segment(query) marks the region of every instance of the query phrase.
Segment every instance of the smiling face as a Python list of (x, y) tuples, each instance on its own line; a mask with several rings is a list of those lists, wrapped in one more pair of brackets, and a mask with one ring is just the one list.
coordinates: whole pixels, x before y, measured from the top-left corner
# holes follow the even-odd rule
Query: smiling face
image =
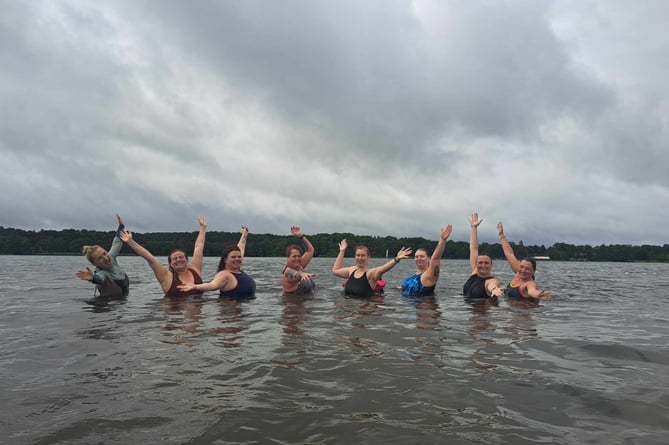
[(424, 249), (420, 248), (415, 252), (414, 259), (415, 263), (418, 270), (423, 271), (427, 269), (429, 265), (429, 259), (428, 252)]
[(225, 269), (237, 272), (241, 270), (242, 260), (242, 255), (240, 250), (233, 250), (229, 252), (224, 261), (225, 265)]
[(492, 266), (492, 262), (491, 258), (487, 255), (478, 255), (476, 262), (476, 268), (478, 276), (486, 277), (491, 274)]
[(174, 251), (169, 255), (168, 259), (168, 263), (171, 268), (177, 272), (182, 271), (186, 269), (188, 264), (188, 260), (186, 254), (182, 251)]
[(89, 258), (92, 264), (101, 269), (107, 269), (112, 268), (113, 264), (113, 260), (109, 253), (104, 249), (99, 247), (91, 253)]
[(364, 247), (357, 247), (355, 253), (355, 260), (358, 267), (362, 268), (366, 268), (368, 264), (370, 257), (368, 248)]
[(293, 248), (289, 252), (287, 259), (287, 265), (291, 268), (297, 270), (301, 269), (302, 250)]
[(523, 280), (532, 280), (535, 272), (535, 267), (530, 261), (526, 260), (522, 260), (519, 265), (518, 272), (518, 276)]

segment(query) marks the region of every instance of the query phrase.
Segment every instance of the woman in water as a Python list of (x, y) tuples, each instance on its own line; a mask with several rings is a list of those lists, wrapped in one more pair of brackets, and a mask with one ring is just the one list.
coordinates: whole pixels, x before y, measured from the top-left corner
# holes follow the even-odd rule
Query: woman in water
[(96, 285), (96, 289), (101, 297), (113, 298), (126, 297), (129, 292), (129, 280), (128, 276), (122, 267), (118, 264), (116, 259), (120, 251), (123, 244), (119, 236), (124, 229), (124, 223), (121, 217), (117, 214), (118, 227), (115, 233), (110, 250), (108, 251), (98, 245), (85, 245), (82, 249), (82, 253), (91, 264), (95, 266), (95, 270), (92, 272), (88, 266), (85, 270), (76, 271), (76, 276), (82, 280), (90, 281)]
[(496, 298), (503, 295), (503, 290), (500, 286), (498, 280), (491, 275), (492, 265), (492, 260), (489, 255), (483, 254), (479, 255), (478, 248), (478, 240), (477, 229), (482, 221), (475, 212), (469, 220), (471, 229), (470, 232), (470, 245), (469, 243), (471, 274), (463, 287), (463, 295), (468, 299), (478, 299), (494, 297)]
[(315, 284), (312, 278), (314, 274), (308, 273), (304, 270), (314, 256), (314, 248), (298, 226), (292, 226), (291, 233), (299, 239), (303, 241), (306, 250), (296, 244), (292, 244), (286, 247), (287, 259), (287, 263), (283, 270), (282, 284), (284, 293), (304, 294), (314, 292)]
[(531, 298), (547, 300), (552, 298), (552, 294), (544, 290), (539, 290), (534, 275), (536, 271), (536, 260), (533, 258), (525, 258), (518, 260), (515, 255), (512, 247), (506, 238), (501, 220), (497, 225), (498, 232), (506, 259), (515, 275), (509, 284), (506, 290), (506, 296), (510, 298), (520, 299), (525, 298)]
[(377, 281), (381, 279), (384, 273), (393, 268), (401, 259), (408, 258), (412, 252), (410, 248), (406, 248), (402, 247), (394, 258), (381, 266), (369, 269), (368, 267), (370, 259), (369, 249), (365, 246), (356, 246), (355, 255), (356, 266), (343, 267), (343, 260), (347, 246), (347, 242), (345, 238), (339, 244), (339, 252), (332, 269), (334, 275), (343, 278), (347, 278), (345, 286), (345, 293), (349, 295), (360, 297), (370, 296), (374, 294)]
[(452, 231), (452, 226), (450, 224), (440, 230), (440, 239), (434, 251), (431, 256), (427, 249), (423, 248), (417, 249), (414, 256), (414, 260), (417, 268), (416, 273), (403, 281), (401, 288), (403, 296), (424, 296), (433, 295), (439, 277), (440, 267), (440, 260), (445, 248), (446, 242)]
[(194, 295), (202, 295), (201, 291), (190, 292), (185, 292), (178, 288), (180, 284), (192, 284), (202, 283), (201, 275), (202, 275), (203, 256), (206, 232), (207, 222), (204, 217), (198, 217), (199, 232), (195, 242), (192, 258), (189, 264), (186, 254), (183, 250), (175, 250), (168, 255), (168, 267), (166, 267), (145, 248), (136, 242), (129, 231), (122, 231), (120, 235), (121, 239), (132, 248), (135, 253), (146, 260), (150, 266), (166, 297), (182, 297)]
[(220, 297), (226, 297), (238, 299), (249, 299), (255, 296), (256, 285), (254, 280), (247, 274), (241, 270), (242, 261), (244, 256), (246, 241), (248, 234), (248, 227), (242, 226), (241, 237), (237, 245), (228, 246), (223, 251), (218, 267), (217, 272), (213, 279), (209, 283), (189, 284), (182, 284), (179, 289), (187, 292), (195, 290), (200, 292), (216, 290), (220, 290)]

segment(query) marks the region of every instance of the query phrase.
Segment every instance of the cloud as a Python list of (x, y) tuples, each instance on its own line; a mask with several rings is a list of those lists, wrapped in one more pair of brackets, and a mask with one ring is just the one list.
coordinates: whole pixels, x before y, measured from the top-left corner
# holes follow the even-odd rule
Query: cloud
[(440, 227), (453, 222), (455, 239), (468, 239), (467, 216), (475, 209), (486, 218), (480, 239), (494, 241), (497, 219), (526, 243), (665, 243), (664, 231), (645, 222), (666, 219), (667, 177), (667, 87), (662, 75), (667, 66), (667, 44), (659, 1), (640, 9), (622, 2), (445, 2), (431, 1), (295, 1), (198, 2), (197, 6), (176, 1), (6, 3), (0, 25), (0, 100), (7, 105), (0, 121), (1, 187), (13, 192), (0, 197), (0, 225), (24, 228), (104, 228), (113, 225), (114, 214), (119, 211), (136, 231), (196, 230), (196, 216), (205, 214), (212, 230), (237, 230), (243, 223), (257, 233), (286, 233), (291, 225), (299, 224), (308, 232), (339, 232), (436, 238)]

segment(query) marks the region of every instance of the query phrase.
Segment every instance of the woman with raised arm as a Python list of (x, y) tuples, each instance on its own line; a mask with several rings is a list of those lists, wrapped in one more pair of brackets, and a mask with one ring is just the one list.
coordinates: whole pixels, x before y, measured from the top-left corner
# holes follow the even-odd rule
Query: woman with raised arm
[(192, 258), (189, 264), (187, 254), (182, 250), (175, 250), (168, 255), (168, 267), (166, 267), (145, 248), (136, 242), (129, 231), (122, 231), (120, 235), (121, 239), (132, 248), (135, 253), (143, 258), (148, 262), (166, 297), (170, 298), (175, 297), (182, 297), (196, 295), (201, 295), (202, 291), (189, 291), (185, 292), (179, 289), (180, 284), (193, 284), (202, 283), (201, 274), (202, 276), (203, 257), (207, 223), (204, 217), (198, 217), (199, 227), (199, 232), (195, 242)]
[(368, 247), (360, 245), (356, 247), (355, 252), (356, 266), (343, 267), (343, 260), (347, 246), (347, 242), (345, 238), (339, 244), (339, 252), (332, 269), (334, 275), (343, 278), (347, 278), (345, 286), (345, 293), (352, 296), (363, 297), (371, 296), (374, 294), (377, 281), (381, 279), (384, 273), (393, 268), (401, 259), (408, 258), (412, 252), (410, 248), (406, 248), (402, 247), (394, 258), (381, 266), (369, 269), (369, 262), (371, 258)]
[(440, 260), (445, 248), (446, 242), (452, 231), (452, 226), (450, 224), (440, 230), (440, 238), (434, 251), (431, 256), (426, 248), (421, 248), (417, 249), (414, 256), (414, 260), (417, 268), (416, 273), (403, 281), (401, 288), (403, 296), (426, 296), (433, 295), (439, 277), (440, 267)]
[(313, 292), (315, 288), (315, 284), (312, 278), (314, 274), (308, 273), (304, 270), (314, 256), (314, 248), (298, 226), (292, 226), (291, 233), (303, 242), (305, 249), (296, 244), (292, 244), (286, 247), (287, 259), (287, 263), (283, 270), (282, 283), (284, 293), (304, 294)]
[(218, 266), (217, 272), (213, 279), (209, 283), (189, 284), (180, 285), (179, 289), (183, 291), (191, 291), (195, 290), (201, 292), (206, 291), (219, 290), (220, 297), (225, 297), (237, 299), (249, 299), (255, 296), (256, 285), (254, 280), (247, 274), (241, 270), (242, 261), (244, 256), (247, 237), (248, 237), (248, 227), (242, 226), (241, 236), (238, 244), (229, 246), (224, 249)]
[(90, 281), (96, 285), (96, 289), (100, 297), (115, 298), (126, 297), (129, 292), (129, 277), (122, 267), (117, 262), (117, 257), (121, 249), (123, 244), (119, 236), (125, 227), (124, 223), (121, 217), (117, 214), (116, 216), (118, 224), (109, 252), (98, 245), (86, 245), (82, 247), (82, 253), (91, 264), (95, 266), (95, 270), (92, 272), (88, 266), (85, 270), (76, 271), (76, 276), (82, 280)]
[(512, 247), (506, 238), (501, 220), (497, 225), (498, 232), (502, 246), (506, 259), (515, 275), (506, 288), (506, 297), (516, 299), (531, 298), (548, 300), (552, 298), (552, 294), (544, 290), (539, 290), (534, 275), (536, 271), (536, 259), (528, 257), (518, 260), (513, 251)]
[(500, 286), (498, 281), (492, 274), (492, 260), (490, 256), (486, 254), (479, 254), (477, 229), (483, 220), (478, 218), (478, 213), (473, 213), (469, 220), (470, 224), (470, 245), (469, 243), (470, 257), (471, 274), (463, 287), (463, 294), (467, 299), (496, 298), (503, 295), (503, 290)]

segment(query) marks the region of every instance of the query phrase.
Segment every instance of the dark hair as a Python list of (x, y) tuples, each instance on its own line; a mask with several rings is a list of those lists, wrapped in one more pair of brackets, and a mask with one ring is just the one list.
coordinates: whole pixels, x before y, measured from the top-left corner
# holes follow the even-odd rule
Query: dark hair
[(371, 258), (371, 254), (370, 251), (368, 247), (364, 245), (357, 245), (354, 250), (354, 252), (358, 250), (365, 250), (367, 254), (367, 256), (370, 256)]
[(428, 257), (431, 257), (432, 253), (432, 251), (428, 248), (424, 247), (420, 247), (415, 250), (414, 254), (414, 256), (416, 252), (421, 251), (421, 250), (425, 252)]
[(481, 256), (488, 256), (490, 259), (492, 265), (493, 261), (492, 256), (485, 252), (480, 252), (477, 257), (477, 258)]
[(175, 253), (178, 252), (182, 252), (186, 258), (186, 260), (188, 260), (188, 256), (185, 251), (184, 251), (180, 249), (175, 249), (169, 253), (168, 256), (168, 263), (169, 269), (173, 271), (171, 264), (172, 260), (171, 256)]
[[(523, 262), (521, 261), (526, 261), (532, 264), (533, 268), (533, 269), (536, 273), (536, 262), (535, 258), (531, 257), (525, 257), (519, 261)], [(535, 277), (534, 272), (532, 275), (532, 278), (534, 281)]]
[(236, 245), (229, 245), (223, 250), (219, 264), (217, 270), (217, 272), (225, 269), (225, 261), (231, 252), (236, 251), (242, 252), (241, 251), (241, 249)]
[(526, 261), (532, 264), (534, 270), (536, 271), (537, 267), (535, 258), (531, 257), (526, 257), (521, 259), (521, 263), (522, 261)]
[(290, 256), (291, 251), (294, 250), (299, 250), (301, 254), (304, 254), (304, 251), (302, 247), (296, 244), (291, 244), (286, 247), (286, 255), (287, 257)]

